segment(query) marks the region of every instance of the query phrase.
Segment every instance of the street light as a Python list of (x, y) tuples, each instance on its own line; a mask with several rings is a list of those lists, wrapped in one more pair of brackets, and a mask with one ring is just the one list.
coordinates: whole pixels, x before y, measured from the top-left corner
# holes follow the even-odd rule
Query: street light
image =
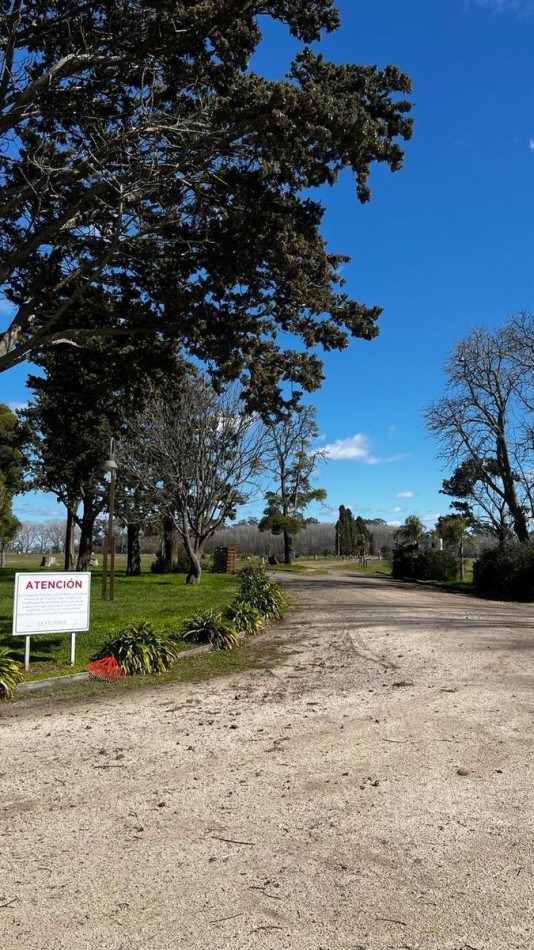
[[(114, 601), (114, 593), (115, 553), (115, 542), (113, 524), (113, 520), (115, 493), (115, 479), (118, 466), (115, 460), (115, 439), (111, 438), (110, 443), (109, 456), (104, 465), (104, 471), (110, 473), (109, 488), (108, 517), (107, 535), (104, 541), (102, 582), (102, 599)], [(108, 574), (109, 576), (109, 589), (108, 586)]]

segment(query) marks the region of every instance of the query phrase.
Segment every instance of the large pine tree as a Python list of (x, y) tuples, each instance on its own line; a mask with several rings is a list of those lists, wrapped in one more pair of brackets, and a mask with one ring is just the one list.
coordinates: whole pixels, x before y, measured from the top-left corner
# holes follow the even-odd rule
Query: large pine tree
[[(359, 303), (345, 294), (339, 272), (345, 257), (330, 253), (321, 232), (323, 209), (312, 190), (334, 183), (345, 168), (353, 174), (359, 201), (370, 200), (369, 171), (375, 161), (399, 170), (403, 159), (402, 142), (411, 136), (409, 80), (396, 66), (337, 65), (309, 46), (340, 24), (333, 0), (176, 0), (172, 4), (158, 0), (0, 0), (0, 214), (0, 291), (13, 306), (13, 320), (0, 340), (0, 370), (37, 356), (59, 339), (89, 346), (98, 334), (128, 334), (141, 345), (149, 333), (167, 333), (184, 352), (205, 361), (217, 378), (242, 379), (250, 404), (265, 410), (279, 404), (283, 379), (311, 391), (321, 383), (321, 367), (315, 348), (342, 349), (350, 336), (372, 339), (380, 308)], [(266, 80), (251, 69), (251, 58), (260, 43), (265, 16), (285, 24), (301, 45), (285, 79)], [(97, 288), (104, 290), (90, 324), (79, 320), (84, 311), (78, 304)], [(295, 348), (283, 346), (281, 332), (298, 338)], [(118, 304), (110, 310), (105, 303), (109, 296)]]

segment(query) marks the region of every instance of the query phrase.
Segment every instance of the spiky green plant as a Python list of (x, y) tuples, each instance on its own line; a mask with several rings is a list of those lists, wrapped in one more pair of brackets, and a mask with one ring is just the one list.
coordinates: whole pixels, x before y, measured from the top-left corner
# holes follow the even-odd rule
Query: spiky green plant
[(262, 567), (256, 567), (248, 566), (237, 572), (239, 583), (239, 591), (244, 599), (250, 591), (255, 591), (270, 586), (272, 582)]
[(250, 606), (256, 609), (265, 617), (269, 619), (280, 619), (287, 608), (287, 601), (279, 585), (268, 578), (266, 574), (261, 569), (245, 568), (240, 579), (239, 598), (248, 602)]
[(176, 658), (176, 650), (171, 640), (156, 632), (149, 623), (143, 623), (138, 625), (130, 624), (113, 639), (104, 644), (91, 659), (96, 660), (111, 656), (115, 659), (126, 675), (161, 673), (172, 667)]
[(9, 699), (13, 694), (17, 686), (24, 678), (22, 667), (17, 661), (12, 658), (8, 649), (3, 646), (0, 650), (0, 699)]
[(189, 640), (202, 644), (211, 644), (214, 650), (225, 650), (235, 648), (239, 643), (239, 637), (234, 625), (219, 612), (214, 609), (210, 609), (194, 615), (184, 622), (180, 630), (180, 639)]
[(248, 635), (253, 635), (259, 633), (263, 625), (263, 618), (260, 611), (246, 600), (242, 599), (236, 599), (226, 609), (223, 616), (233, 625), (238, 632)]

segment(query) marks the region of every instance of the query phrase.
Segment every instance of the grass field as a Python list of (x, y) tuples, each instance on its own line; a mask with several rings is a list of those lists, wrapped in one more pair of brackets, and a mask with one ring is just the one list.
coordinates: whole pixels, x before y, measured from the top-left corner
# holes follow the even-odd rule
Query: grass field
[(368, 567), (363, 567), (359, 559), (354, 558), (346, 560), (335, 558), (302, 558), (295, 560), (291, 565), (279, 564), (268, 569), (277, 572), (288, 572), (293, 573), (311, 572), (323, 575), (329, 571), (339, 571), (366, 574), (390, 574), (391, 570), (386, 562), (377, 558), (371, 559)]
[[(103, 601), (101, 597), (101, 568), (92, 569), (91, 612), (91, 626), (89, 632), (77, 634), (76, 665), (72, 668), (69, 663), (70, 637), (66, 635), (39, 635), (31, 638), (30, 677), (38, 678), (83, 670), (90, 657), (103, 642), (117, 634), (127, 623), (150, 622), (158, 632), (175, 633), (183, 621), (197, 611), (213, 607), (222, 608), (232, 600), (237, 588), (237, 579), (232, 575), (219, 575), (204, 573), (199, 587), (186, 585), (184, 575), (153, 575), (146, 571), (151, 558), (147, 558), (143, 573), (138, 577), (126, 577), (124, 573), (124, 559), (118, 558), (114, 602)], [(0, 645), (9, 647), (16, 659), (24, 661), (24, 637), (11, 637), (15, 571), (39, 571), (39, 557), (21, 558), (10, 558), (0, 573)]]

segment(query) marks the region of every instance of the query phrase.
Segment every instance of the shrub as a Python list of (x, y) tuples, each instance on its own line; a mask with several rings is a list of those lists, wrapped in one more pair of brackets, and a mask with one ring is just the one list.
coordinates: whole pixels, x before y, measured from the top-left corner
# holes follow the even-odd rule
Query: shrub
[(225, 650), (235, 648), (239, 643), (239, 638), (236, 629), (229, 620), (225, 618), (221, 612), (211, 609), (194, 615), (184, 623), (180, 629), (180, 639), (189, 640), (202, 644), (211, 644), (214, 650)]
[(393, 577), (403, 579), (431, 580), (442, 581), (455, 580), (458, 576), (458, 559), (453, 551), (441, 551), (430, 549), (422, 551), (415, 549), (408, 549), (398, 549), (393, 552), (392, 569)]
[(263, 567), (247, 566), (238, 571), (237, 575), (239, 583), (239, 589), (243, 594), (249, 589), (267, 586), (271, 584), (272, 582), (266, 573)]
[(149, 623), (144, 623), (139, 625), (130, 624), (113, 639), (104, 644), (91, 659), (95, 661), (109, 657), (113, 657), (126, 675), (157, 673), (164, 672), (172, 666), (176, 658), (176, 649), (169, 639), (157, 633)]
[(13, 659), (7, 648), (3, 647), (0, 650), (0, 699), (9, 699), (13, 694), (17, 686), (24, 678), (22, 667), (17, 661)]
[(517, 542), (484, 551), (474, 563), (473, 572), (473, 583), (475, 590), (479, 593), (497, 598), (534, 601), (534, 546)]
[(245, 600), (265, 617), (272, 619), (279, 619), (287, 607), (287, 602), (280, 586), (271, 580), (262, 568), (247, 567), (238, 572), (239, 582), (239, 598)]
[(247, 601), (242, 599), (236, 599), (224, 612), (223, 617), (239, 632), (248, 635), (254, 635), (260, 631), (263, 625), (263, 620), (261, 612)]
[(282, 591), (278, 585), (273, 583), (268, 586), (246, 593), (247, 602), (256, 609), (265, 617), (269, 619), (280, 619), (287, 608), (287, 601)]
[(161, 551), (157, 552), (151, 564), (150, 569), (151, 573), (156, 574), (174, 573), (181, 574), (188, 574), (190, 570), (191, 564), (190, 560), (183, 546), (180, 546), (176, 552), (175, 563), (171, 571), (168, 571), (165, 564), (165, 559)]

